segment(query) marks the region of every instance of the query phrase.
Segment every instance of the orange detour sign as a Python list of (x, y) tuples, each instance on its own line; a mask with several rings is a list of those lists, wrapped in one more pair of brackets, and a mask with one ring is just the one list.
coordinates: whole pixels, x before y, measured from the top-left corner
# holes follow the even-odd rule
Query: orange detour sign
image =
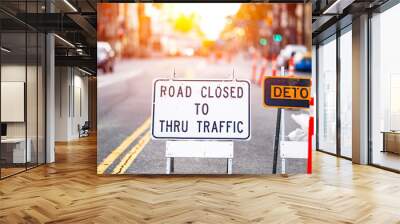
[(297, 109), (305, 108), (309, 108), (310, 97), (311, 93), (311, 78), (289, 77), (273, 77), (269, 76), (264, 78), (263, 83), (263, 100), (264, 106), (268, 107), (285, 108), (299, 108)]

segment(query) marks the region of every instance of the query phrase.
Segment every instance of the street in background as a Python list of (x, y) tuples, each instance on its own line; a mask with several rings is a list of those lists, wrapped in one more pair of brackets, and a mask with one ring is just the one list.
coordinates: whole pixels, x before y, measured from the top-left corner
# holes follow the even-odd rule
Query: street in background
[[(300, 72), (295, 70), (297, 64), (311, 50), (311, 26), (303, 22), (311, 20), (311, 4), (250, 4), (228, 3), (199, 4), (127, 3), (112, 4), (104, 3), (98, 5), (98, 40), (109, 43), (115, 53), (115, 62), (113, 72), (98, 71), (99, 128), (98, 133), (98, 173), (113, 174), (165, 174), (166, 162), (166, 141), (152, 139), (152, 125), (158, 125), (151, 120), (153, 96), (152, 87), (155, 79), (199, 80), (226, 80), (231, 78), (234, 70), (235, 79), (251, 81), (249, 97), (251, 115), (250, 121), (236, 122), (243, 118), (235, 117), (243, 108), (238, 109), (222, 99), (221, 103), (209, 104), (209, 114), (218, 108), (223, 114), (211, 117), (209, 125), (202, 123), (200, 128), (218, 137), (233, 136), (230, 128), (228, 134), (213, 132), (222, 126), (220, 120), (224, 120), (223, 127), (236, 127), (236, 131), (243, 131), (240, 136), (244, 138), (251, 133), (251, 139), (247, 141), (234, 141), (234, 157), (231, 173), (262, 174), (272, 174), (274, 132), (276, 117), (276, 110), (265, 110), (262, 105), (262, 81), (264, 76), (275, 74), (278, 66), (278, 59), (283, 58), (285, 66), (298, 76), (309, 77), (310, 73), (306, 70)], [(195, 173), (222, 174), (227, 172), (227, 160), (219, 158), (185, 158), (174, 158), (173, 173)], [(181, 111), (188, 90), (184, 88), (182, 93), (184, 97), (171, 101), (169, 110), (174, 120), (184, 120), (175, 126), (181, 131), (187, 129), (185, 121), (192, 117), (193, 111)], [(293, 159), (286, 169), (286, 173), (306, 173), (306, 159)], [(294, 119), (287, 119), (286, 130), (293, 131), (301, 127)], [(304, 112), (298, 111), (291, 111), (286, 113), (300, 118)], [(209, 82), (210, 92), (215, 96), (216, 85)], [(158, 132), (155, 136), (172, 136), (172, 132), (167, 134)], [(236, 97), (242, 91), (235, 88)], [(248, 133), (244, 131), (249, 124), (251, 128)], [(196, 109), (196, 102), (192, 102), (192, 109)], [(170, 124), (165, 121), (163, 128)], [(216, 128), (210, 128), (215, 122)], [(198, 148), (205, 147), (199, 144)]]

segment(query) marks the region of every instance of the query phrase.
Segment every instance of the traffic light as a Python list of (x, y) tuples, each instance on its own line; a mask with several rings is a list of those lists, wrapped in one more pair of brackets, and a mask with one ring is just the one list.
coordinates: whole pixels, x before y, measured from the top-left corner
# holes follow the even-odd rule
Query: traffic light
[(274, 34), (273, 36), (273, 40), (276, 42), (281, 42), (282, 40), (282, 35), (280, 34)]
[(259, 40), (259, 44), (263, 46), (265, 46), (269, 43), (268, 42), (266, 38), (260, 38)]

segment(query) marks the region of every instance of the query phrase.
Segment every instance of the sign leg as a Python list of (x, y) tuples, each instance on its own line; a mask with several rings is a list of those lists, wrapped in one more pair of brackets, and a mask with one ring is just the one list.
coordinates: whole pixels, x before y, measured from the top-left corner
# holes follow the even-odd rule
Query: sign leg
[(276, 127), (274, 143), (274, 150), (273, 165), (273, 169), (272, 173), (275, 174), (276, 174), (277, 170), (277, 162), (278, 156), (279, 144), (280, 134), (281, 116), (281, 109), (280, 107), (277, 111), (277, 116)]
[(174, 173), (174, 157), (171, 157), (170, 160), (171, 160), (170, 165), (170, 172), (173, 173)]
[(168, 157), (166, 159), (166, 174), (170, 174), (171, 163), (171, 159), (172, 158)]
[(227, 172), (228, 174), (232, 174), (232, 170), (233, 162), (232, 158), (228, 158), (227, 161)]
[(285, 165), (286, 163), (286, 159), (284, 158), (282, 158), (282, 165), (281, 170), (282, 174), (285, 174), (286, 173), (286, 169)]

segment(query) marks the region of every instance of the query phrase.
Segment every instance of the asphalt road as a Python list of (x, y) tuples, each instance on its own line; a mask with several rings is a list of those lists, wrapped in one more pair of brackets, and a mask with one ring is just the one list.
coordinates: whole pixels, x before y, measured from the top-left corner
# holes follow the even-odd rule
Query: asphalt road
[[(155, 59), (140, 59), (119, 61), (115, 67), (115, 72), (111, 74), (102, 74), (98, 71), (98, 151), (97, 155), (98, 172), (106, 174), (114, 173), (119, 174), (165, 174), (166, 165), (165, 152), (165, 141), (155, 140), (150, 139), (150, 121), (151, 111), (152, 81), (157, 78), (170, 78), (175, 69), (176, 77), (195, 78), (226, 78), (231, 76), (234, 68), (236, 79), (251, 79), (251, 61), (241, 58), (237, 58), (230, 63), (224, 62), (212, 63), (204, 58), (157, 58)], [(261, 87), (252, 83), (251, 90), (251, 141), (235, 141), (234, 146), (233, 174), (271, 174), (273, 163), (273, 142), (275, 133), (276, 117), (276, 109), (266, 109), (262, 106)], [(175, 158), (175, 174), (222, 174), (226, 173), (227, 160), (223, 159)], [(306, 159), (289, 159), (286, 163), (286, 173), (306, 173)], [(285, 125), (286, 135), (295, 129), (300, 126), (290, 118), (291, 114), (305, 113), (300, 111), (285, 111)], [(278, 172), (280, 172), (280, 157), (278, 163)]]

